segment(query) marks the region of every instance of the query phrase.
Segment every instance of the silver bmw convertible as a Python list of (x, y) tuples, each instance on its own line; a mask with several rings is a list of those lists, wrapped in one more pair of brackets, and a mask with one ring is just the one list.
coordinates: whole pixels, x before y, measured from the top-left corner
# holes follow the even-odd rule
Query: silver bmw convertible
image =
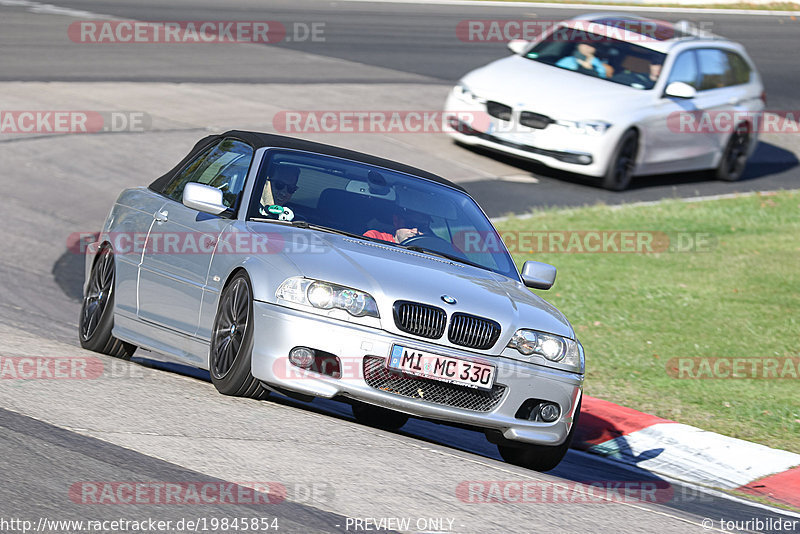
[(174, 169), (147, 186), (122, 191), (96, 240), (87, 247), (84, 295), (78, 336), (84, 348), (127, 359), (139, 347), (208, 371), (219, 393), (262, 399), (272, 391), (300, 399), (333, 398), (350, 403), (357, 421), (386, 429), (398, 429), (412, 416), (481, 429), (508, 462), (538, 470), (554, 469), (568, 449), (580, 411), (584, 371), (584, 351), (565, 315), (527, 288), (549, 289), (555, 281), (555, 267), (530, 260), (518, 271), (500, 237), (478, 205), (463, 188), (436, 175), (392, 161), (305, 140), (253, 132), (231, 131), (202, 139)]

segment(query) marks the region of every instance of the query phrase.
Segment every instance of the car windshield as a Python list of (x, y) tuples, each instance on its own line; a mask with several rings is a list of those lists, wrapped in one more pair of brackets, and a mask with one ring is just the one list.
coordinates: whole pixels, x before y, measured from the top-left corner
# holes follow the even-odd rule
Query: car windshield
[(247, 215), (249, 220), (284, 220), (300, 226), (307, 225), (344, 233), (363, 239), (377, 241), (422, 252), (436, 254), (458, 262), (474, 265), (519, 280), (516, 268), (503, 242), (489, 221), (471, 197), (457, 189), (426, 179), (350, 160), (293, 150), (267, 150), (261, 165)]
[(647, 90), (652, 89), (658, 79), (665, 58), (665, 54), (628, 42), (588, 32), (557, 28), (525, 54), (526, 58), (532, 60), (638, 89)]

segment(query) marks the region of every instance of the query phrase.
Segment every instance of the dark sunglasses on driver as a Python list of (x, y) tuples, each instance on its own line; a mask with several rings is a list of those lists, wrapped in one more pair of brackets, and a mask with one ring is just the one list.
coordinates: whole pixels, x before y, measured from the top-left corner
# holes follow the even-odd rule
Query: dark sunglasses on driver
[(294, 185), (290, 185), (284, 182), (272, 180), (272, 187), (278, 190), (287, 190), (290, 194), (294, 194), (298, 190), (298, 186)]

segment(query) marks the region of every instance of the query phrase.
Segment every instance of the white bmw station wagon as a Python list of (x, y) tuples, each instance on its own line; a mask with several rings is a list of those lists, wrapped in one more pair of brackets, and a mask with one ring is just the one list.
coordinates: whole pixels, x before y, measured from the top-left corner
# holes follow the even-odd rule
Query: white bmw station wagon
[(487, 148), (545, 164), (550, 167), (599, 178), (603, 186), (612, 190), (626, 190), (633, 176), (713, 169), (718, 179), (733, 181), (741, 179), (747, 160), (757, 144), (757, 124), (766, 99), (759, 73), (742, 45), (681, 23), (676, 24), (618, 14), (583, 15), (554, 25), (533, 41), (515, 40), (508, 44), (514, 54), (467, 73), (448, 95), (445, 108), (452, 135), (459, 143)]

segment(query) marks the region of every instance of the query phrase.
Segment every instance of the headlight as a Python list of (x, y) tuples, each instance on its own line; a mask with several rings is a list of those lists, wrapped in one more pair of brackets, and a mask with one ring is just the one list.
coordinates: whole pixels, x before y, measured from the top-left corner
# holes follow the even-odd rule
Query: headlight
[(594, 136), (599, 136), (606, 132), (612, 125), (609, 123), (601, 121), (581, 121), (555, 120), (556, 124), (566, 128), (575, 133), (584, 134)]
[[(516, 350), (522, 356), (540, 355), (550, 362), (558, 363), (558, 367), (564, 367), (579, 373), (584, 373), (584, 359), (582, 347), (578, 341), (551, 334), (544, 333), (526, 329), (519, 329), (514, 335), (506, 347)], [(534, 362), (534, 358), (524, 358), (520, 357), (519, 360)]]
[(467, 103), (476, 103), (480, 104), (485, 103), (485, 99), (480, 98), (473, 92), (463, 83), (458, 83), (453, 90), (454, 95), (461, 100)]
[(284, 281), (276, 291), (276, 297), (280, 300), (313, 307), (320, 309), (340, 309), (355, 317), (363, 317), (367, 316), (379, 318), (377, 305), (373, 297), (365, 292), (331, 283), (300, 277), (293, 277)]

